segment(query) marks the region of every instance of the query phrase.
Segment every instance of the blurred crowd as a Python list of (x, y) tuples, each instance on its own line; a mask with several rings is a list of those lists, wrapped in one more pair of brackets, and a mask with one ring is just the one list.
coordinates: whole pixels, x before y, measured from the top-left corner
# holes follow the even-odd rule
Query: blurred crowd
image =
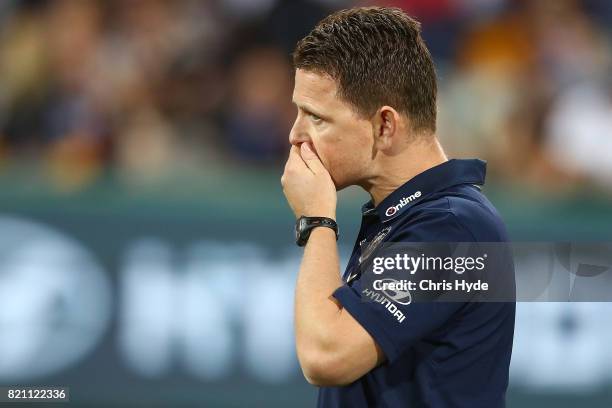
[(35, 168), (60, 189), (73, 191), (92, 185), (108, 176), (132, 183), (153, 184), (185, 174), (207, 174), (238, 169), (246, 171), (280, 168), (288, 152), (288, 134), (296, 113), (291, 101), (292, 79), (290, 54), (296, 42), (332, 10), (359, 5), (389, 5), (401, 7), (422, 22), (424, 36), (435, 58), (439, 79), (439, 136), (451, 157), (481, 157), (489, 160), (491, 176), (506, 182), (570, 193), (585, 186), (612, 192), (612, 3), (608, 0), (411, 0), (381, 1), (315, 0), (5, 0), (0, 2), (0, 170), (16, 167)]

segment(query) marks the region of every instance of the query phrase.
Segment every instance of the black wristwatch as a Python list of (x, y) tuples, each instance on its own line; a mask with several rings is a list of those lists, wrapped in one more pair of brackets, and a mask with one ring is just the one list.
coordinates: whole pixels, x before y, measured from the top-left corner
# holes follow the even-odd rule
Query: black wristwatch
[(338, 226), (335, 220), (325, 217), (308, 217), (302, 216), (296, 221), (295, 232), (296, 240), (296, 244), (301, 247), (305, 246), (309, 238), (311, 232), (313, 228), (320, 227), (326, 227), (330, 228), (335, 232), (337, 241), (339, 234)]

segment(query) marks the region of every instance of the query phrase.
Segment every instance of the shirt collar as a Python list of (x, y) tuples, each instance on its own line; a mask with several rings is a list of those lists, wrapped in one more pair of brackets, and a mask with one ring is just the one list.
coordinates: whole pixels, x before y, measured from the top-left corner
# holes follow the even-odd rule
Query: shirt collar
[(382, 222), (386, 222), (398, 216), (431, 194), (444, 190), (454, 185), (467, 184), (483, 185), (486, 173), (486, 162), (478, 159), (452, 159), (433, 167), (415, 176), (386, 197), (375, 209), (371, 200), (362, 207), (363, 216), (377, 214)]

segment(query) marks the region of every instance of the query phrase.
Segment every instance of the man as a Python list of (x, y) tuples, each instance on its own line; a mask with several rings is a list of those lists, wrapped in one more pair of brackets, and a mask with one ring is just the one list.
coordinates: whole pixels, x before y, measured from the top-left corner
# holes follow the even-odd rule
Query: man
[[(325, 18), (298, 44), (294, 53), (295, 81), (293, 100), (299, 111), (289, 137), (292, 146), (281, 181), (286, 197), (298, 220), (298, 243), (305, 246), (295, 292), (295, 333), (298, 358), (307, 381), (320, 387), (319, 402), (320, 407), (504, 407), (514, 328), (515, 303), (427, 302), (394, 305), (404, 317), (401, 322), (380, 303), (364, 301), (359, 268), (361, 253), (374, 242), (502, 242), (507, 240), (504, 226), (493, 206), (476, 186), (484, 183), (485, 163), (479, 160), (448, 160), (436, 137), (436, 80), (432, 59), (420, 36), (419, 24), (398, 9), (371, 7), (340, 11)], [(349, 185), (359, 185), (371, 195), (371, 201), (364, 206), (361, 228), (343, 280), (340, 275), (335, 222), (337, 191)]]

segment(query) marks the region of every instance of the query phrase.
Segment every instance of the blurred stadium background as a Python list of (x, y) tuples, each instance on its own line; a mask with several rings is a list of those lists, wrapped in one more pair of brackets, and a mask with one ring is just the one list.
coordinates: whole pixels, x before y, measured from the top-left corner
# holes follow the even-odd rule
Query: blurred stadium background
[[(407, 0), (368, 2), (335, 0), (111, 1), (68, 0), (48, 1), (0, 1), (0, 385), (69, 385), (76, 406), (116, 406), (313, 407), (317, 392), (302, 379), (293, 350), (292, 325), (293, 288), (300, 252), (292, 243), (293, 220), (278, 183), (288, 149), (287, 136), (296, 112), (291, 104), (292, 76), (289, 56), (297, 40), (333, 9), (376, 4), (400, 6), (423, 23), (424, 36), (436, 60), (439, 78), (439, 135), (451, 157), (481, 157), (489, 162), (487, 194), (503, 213), (514, 241), (612, 241), (612, 2), (605, 0)], [(520, 303), (518, 310), (509, 407), (612, 407), (612, 306), (606, 303)], [(347, 255), (358, 228), (360, 204), (368, 198), (355, 188), (342, 192), (339, 216), (342, 252)]]

